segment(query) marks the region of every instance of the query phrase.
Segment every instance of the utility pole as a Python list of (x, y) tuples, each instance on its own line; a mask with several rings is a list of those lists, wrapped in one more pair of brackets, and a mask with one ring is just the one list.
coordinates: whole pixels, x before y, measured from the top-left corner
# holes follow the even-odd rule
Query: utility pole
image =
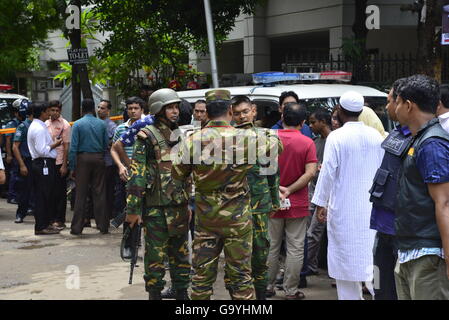
[(213, 86), (214, 88), (218, 88), (219, 87), (218, 80), (218, 75), (216, 58), (215, 45), (214, 31), (210, 4), (209, 0), (204, 0), (204, 3), (206, 20), (208, 39), (209, 48), (211, 64), (211, 69)]
[[(72, 68), (72, 79), (71, 83), (72, 87), (72, 121), (78, 120), (81, 116), (81, 87), (79, 75), (79, 65), (73, 63)], [(69, 37), (71, 44), (72, 49), (81, 49), (81, 27), (69, 30)], [(78, 26), (82, 25), (81, 24), (81, 0), (73, 0), (72, 4), (79, 8), (79, 14), (74, 17), (75, 19), (79, 19)]]

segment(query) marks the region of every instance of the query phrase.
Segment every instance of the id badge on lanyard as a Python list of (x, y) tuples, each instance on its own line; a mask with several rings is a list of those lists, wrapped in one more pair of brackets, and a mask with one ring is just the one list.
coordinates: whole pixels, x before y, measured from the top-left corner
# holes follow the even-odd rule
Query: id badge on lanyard
[(48, 168), (46, 162), (46, 160), (44, 160), (43, 175), (46, 176), (50, 173), (48, 173)]

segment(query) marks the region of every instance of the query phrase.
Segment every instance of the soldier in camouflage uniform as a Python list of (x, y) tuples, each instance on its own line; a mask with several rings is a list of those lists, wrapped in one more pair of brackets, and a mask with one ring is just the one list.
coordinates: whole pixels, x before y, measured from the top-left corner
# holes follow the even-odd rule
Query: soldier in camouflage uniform
[[(254, 289), (251, 273), (252, 235), (252, 220), (250, 206), (249, 188), (246, 177), (252, 166), (249, 154), (248, 142), (238, 143), (240, 138), (246, 139), (242, 131), (231, 126), (232, 112), (230, 105), (230, 92), (226, 90), (214, 90), (206, 92), (207, 112), (210, 120), (204, 128), (194, 133), (180, 145), (180, 160), (173, 166), (172, 171), (173, 178), (183, 181), (187, 179), (192, 172), (195, 186), (195, 236), (193, 246), (193, 266), (195, 273), (192, 280), (192, 300), (209, 299), (213, 292), (213, 284), (216, 279), (220, 252), (224, 250), (226, 262), (225, 271), (229, 279), (228, 284), (232, 299), (254, 299)], [(268, 142), (266, 148), (271, 146)]]
[(131, 170), (131, 175), (127, 185), (127, 220), (131, 226), (142, 221), (141, 214), (144, 207), (143, 221), (145, 233), (145, 255), (144, 259), (145, 271), (144, 280), (150, 299), (161, 300), (161, 291), (166, 283), (163, 279), (165, 274), (164, 261), (168, 254), (172, 284), (176, 292), (175, 297), (179, 300), (188, 299), (187, 289), (190, 281), (190, 268), (187, 243), (189, 213), (187, 206), (188, 197), (186, 192), (188, 186), (179, 181), (174, 181), (171, 177), (172, 162), (170, 156), (171, 149), (178, 143), (179, 139), (173, 141), (172, 132), (178, 128), (179, 106), (180, 100), (175, 91), (171, 89), (161, 89), (154, 92), (150, 97), (149, 101), (151, 114), (155, 114), (155, 123), (140, 130), (134, 148)]
[[(278, 169), (274, 174), (264, 175), (260, 172), (261, 165), (257, 162), (249, 172), (247, 177), (250, 190), (251, 203), (250, 201), (253, 223), (253, 250), (251, 262), (252, 270), (252, 274), (257, 300), (265, 300), (265, 293), (268, 282), (268, 272), (267, 259), (270, 245), (268, 233), (268, 222), (269, 214), (278, 210), (280, 206), (279, 187), (280, 178)], [(278, 144), (278, 149), (279, 155), (282, 150), (283, 146), (275, 131), (267, 129), (254, 127), (254, 122), (257, 112), (248, 97), (244, 96), (235, 96), (232, 101), (233, 119), (237, 128), (250, 130), (256, 134), (266, 135), (267, 139), (274, 139)], [(225, 276), (226, 285), (229, 281)]]

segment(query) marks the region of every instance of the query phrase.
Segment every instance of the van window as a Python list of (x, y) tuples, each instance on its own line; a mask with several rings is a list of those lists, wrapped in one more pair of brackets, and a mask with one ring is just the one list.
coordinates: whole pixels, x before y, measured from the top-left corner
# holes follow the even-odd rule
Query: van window
[(0, 98), (0, 128), (3, 128), (13, 117), (10, 110), (11, 110), (12, 103), (16, 100), (14, 99), (10, 99)]
[[(365, 97), (365, 105), (366, 105), (373, 109), (378, 116), (382, 123), (386, 131), (391, 131), (394, 127), (393, 122), (389, 119), (387, 115), (386, 108), (387, 101), (386, 97)], [(339, 103), (339, 97), (332, 97), (330, 98), (304, 99), (299, 100), (306, 106), (308, 115), (309, 117), (312, 113), (319, 108), (323, 108), (331, 112), (335, 106)]]
[(266, 128), (270, 128), (280, 120), (280, 114), (278, 111), (279, 106), (277, 102), (270, 100), (255, 99), (251, 102), (256, 103), (257, 107), (257, 116), (256, 121), (259, 121), (260, 126)]

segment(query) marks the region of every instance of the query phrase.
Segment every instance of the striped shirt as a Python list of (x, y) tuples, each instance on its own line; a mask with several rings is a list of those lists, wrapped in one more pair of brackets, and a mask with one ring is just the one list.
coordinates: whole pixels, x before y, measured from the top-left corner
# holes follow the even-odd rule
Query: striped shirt
[[(129, 128), (131, 123), (131, 119), (129, 119), (129, 120), (121, 124), (116, 128), (113, 138), (113, 143), (120, 139), (121, 135), (125, 133), (128, 129)], [(129, 159), (132, 159), (133, 149), (133, 145), (124, 145), (124, 149)]]
[(400, 264), (404, 263), (421, 258), (422, 256), (431, 255), (436, 255), (443, 259), (444, 259), (444, 252), (442, 248), (418, 248), (420, 249), (402, 250), (404, 251), (400, 250), (398, 252), (398, 259)]

